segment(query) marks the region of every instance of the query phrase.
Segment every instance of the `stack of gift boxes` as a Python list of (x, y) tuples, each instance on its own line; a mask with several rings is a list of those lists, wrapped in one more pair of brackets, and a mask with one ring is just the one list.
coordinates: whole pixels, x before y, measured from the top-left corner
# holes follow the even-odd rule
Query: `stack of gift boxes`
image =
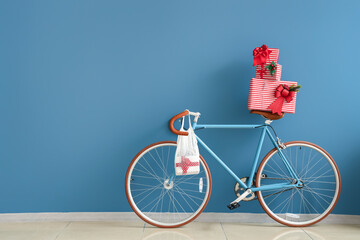
[(288, 113), (295, 113), (296, 97), (296, 93), (298, 90), (297, 82), (281, 81), (282, 66), (278, 64), (279, 54), (279, 49), (273, 48), (268, 48), (265, 44), (264, 46), (255, 48), (253, 52), (254, 60), (253, 66), (256, 66), (256, 71), (255, 78), (252, 78), (250, 84), (248, 104), (248, 109), (253, 110), (269, 111), (275, 114), (281, 115), (283, 112)]

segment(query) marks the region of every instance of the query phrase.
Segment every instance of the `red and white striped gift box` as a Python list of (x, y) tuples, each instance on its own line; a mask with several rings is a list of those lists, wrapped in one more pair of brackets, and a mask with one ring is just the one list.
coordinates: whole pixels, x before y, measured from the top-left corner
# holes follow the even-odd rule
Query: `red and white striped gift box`
[[(253, 78), (250, 83), (249, 95), (248, 102), (248, 110), (257, 110), (270, 111), (269, 106), (276, 100), (275, 93), (277, 87), (281, 84), (286, 84), (289, 86), (293, 85), (297, 86), (297, 82), (287, 81), (272, 81), (261, 79)], [(282, 109), (282, 112), (289, 113), (295, 113), (296, 97), (296, 92), (292, 101), (288, 102), (284, 101)]]
[[(275, 72), (272, 77), (270, 72), (271, 71), (266, 68), (266, 65), (257, 65), (256, 67), (256, 71), (255, 78), (261, 79), (265, 79), (272, 80), (280, 81), (281, 77), (282, 67), (282, 65), (278, 64), (276, 64), (276, 67)], [(262, 73), (262, 78), (261, 75), (261, 71)]]
[(278, 63), (279, 55), (279, 49), (277, 48), (270, 48), (268, 49), (272, 52), (269, 55), (269, 57), (266, 62), (266, 66), (267, 65), (274, 61), (276, 63)]

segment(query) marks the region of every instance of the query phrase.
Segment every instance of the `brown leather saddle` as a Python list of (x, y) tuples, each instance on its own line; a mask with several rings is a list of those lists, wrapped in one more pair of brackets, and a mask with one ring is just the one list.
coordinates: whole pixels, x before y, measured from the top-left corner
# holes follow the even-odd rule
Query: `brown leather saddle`
[(267, 119), (272, 120), (277, 120), (282, 118), (283, 117), (285, 113), (283, 113), (280, 115), (271, 113), (271, 112), (262, 111), (258, 110), (251, 110), (250, 113), (257, 114), (262, 116)]

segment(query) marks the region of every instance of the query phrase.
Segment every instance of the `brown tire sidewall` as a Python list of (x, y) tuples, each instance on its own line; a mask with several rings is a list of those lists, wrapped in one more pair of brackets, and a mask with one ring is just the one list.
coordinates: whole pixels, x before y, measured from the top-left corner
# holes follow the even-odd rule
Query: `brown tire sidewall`
[(174, 141), (160, 141), (162, 142), (157, 142), (150, 145), (141, 150), (133, 159), (129, 165), (128, 169), (127, 170), (125, 178), (125, 191), (128, 202), (132, 209), (137, 215), (140, 218), (144, 221), (154, 226), (164, 228), (174, 228), (182, 226), (196, 219), (202, 212), (205, 208), (209, 201), (212, 189), (212, 180), (210, 170), (206, 162), (202, 156), (200, 154), (200, 157), (208, 173), (209, 179), (208, 178), (209, 190), (208, 196), (207, 198), (204, 205), (198, 213), (190, 219), (183, 223), (175, 225), (169, 226), (164, 225), (156, 224), (144, 218), (137, 210), (130, 200), (130, 197), (128, 191), (128, 182), (127, 180), (131, 170), (132, 166), (139, 156), (150, 148), (157, 145), (164, 144), (176, 144), (176, 142)]
[[(317, 148), (323, 152), (327, 155), (334, 165), (338, 175), (339, 181), (339, 190), (335, 200), (334, 204), (327, 214), (326, 214), (322, 217), (316, 221), (308, 224), (298, 225), (290, 224), (279, 219), (273, 216), (273, 214), (267, 209), (266, 205), (263, 200), (264, 199), (260, 197), (260, 191), (256, 192), (258, 200), (261, 206), (266, 213), (274, 220), (284, 225), (291, 227), (304, 227), (312, 225), (318, 223), (330, 214), (336, 205), (340, 195), (341, 189), (341, 179), (339, 170), (335, 162), (329, 153), (327, 152), (322, 148), (315, 144), (309, 142), (303, 141), (293, 141), (285, 143), (284, 144), (285, 146), (293, 144), (305, 144), (313, 146)], [(261, 175), (259, 169), (263, 168), (263, 166), (270, 155), (271, 156), (276, 150), (277, 152), (277, 148), (273, 148), (263, 159), (258, 168), (256, 179), (256, 187), (260, 187), (260, 182), (259, 182)]]

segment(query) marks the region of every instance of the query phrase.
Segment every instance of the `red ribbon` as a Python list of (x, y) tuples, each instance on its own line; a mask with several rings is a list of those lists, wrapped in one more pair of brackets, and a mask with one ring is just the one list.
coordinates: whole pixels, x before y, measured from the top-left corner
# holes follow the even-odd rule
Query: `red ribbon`
[(183, 171), (183, 174), (186, 174), (188, 169), (189, 169), (190, 166), (199, 166), (199, 162), (191, 162), (190, 159), (187, 158), (183, 156), (181, 157), (181, 161), (180, 163), (176, 163), (176, 167), (181, 167)]
[(263, 77), (263, 75), (266, 71), (266, 69), (265, 69), (263, 64), (261, 64), (260, 69), (257, 70), (257, 71), (260, 75), (261, 80)]
[(291, 91), (289, 90), (289, 86), (285, 84), (284, 85), (280, 84), (276, 89), (275, 93), (275, 97), (278, 98), (267, 108), (270, 109), (271, 109), (273, 114), (276, 113), (279, 115), (281, 115), (282, 111), (282, 107), (285, 99), (287, 103), (292, 101), (294, 96), (295, 96), (295, 91)]
[(253, 50), (253, 54), (254, 58), (253, 66), (266, 63), (267, 59), (268, 59), (270, 54), (273, 51), (269, 50), (268, 46), (264, 44), (260, 47), (258, 47)]

